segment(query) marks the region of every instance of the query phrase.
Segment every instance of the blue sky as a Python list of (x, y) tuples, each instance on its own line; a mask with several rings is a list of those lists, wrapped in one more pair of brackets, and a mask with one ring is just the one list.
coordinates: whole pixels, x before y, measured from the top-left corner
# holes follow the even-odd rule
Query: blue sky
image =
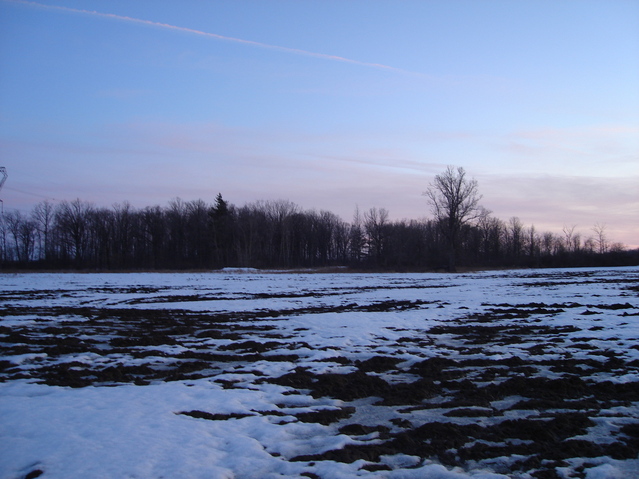
[(515, 215), (538, 230), (560, 232), (566, 224), (588, 236), (595, 223), (605, 224), (610, 239), (639, 247), (639, 2), (635, 0), (576, 0), (266, 1), (63, 0), (31, 2), (0, 0), (0, 163), (10, 175), (0, 195), (6, 209), (28, 209), (44, 199), (84, 199), (103, 207), (129, 200), (134, 206), (165, 205), (173, 198), (213, 200), (218, 192), (237, 206), (256, 200), (287, 199), (307, 208), (331, 210), (350, 222), (355, 208), (386, 207), (393, 219), (429, 217), (423, 190), (448, 165), (463, 166), (479, 183), (484, 205), (503, 221)]

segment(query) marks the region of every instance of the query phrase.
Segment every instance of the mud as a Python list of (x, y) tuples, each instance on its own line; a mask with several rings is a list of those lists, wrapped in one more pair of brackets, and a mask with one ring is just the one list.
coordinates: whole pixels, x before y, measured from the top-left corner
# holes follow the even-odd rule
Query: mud
[[(639, 420), (630, 413), (639, 402), (639, 361), (630, 359), (612, 329), (604, 339), (588, 334), (605, 332), (605, 326), (553, 325), (540, 321), (568, 310), (580, 310), (583, 316), (608, 315), (632, 318), (639, 314), (630, 303), (564, 303), (486, 304), (480, 313), (460, 309), (460, 316), (446, 323), (411, 331), (386, 347), (383, 355), (371, 352), (368, 358), (352, 357), (345, 351), (315, 362), (347, 369), (343, 372), (313, 372), (313, 368), (296, 366), (301, 349), (310, 350), (314, 347), (272, 324), (294, 316), (327, 313), (406, 311), (442, 305), (436, 302), (382, 300), (368, 304), (316, 305), (289, 309), (210, 313), (191, 312), (178, 309), (144, 309), (144, 303), (169, 301), (167, 297), (142, 298), (128, 303), (139, 305), (134, 308), (2, 306), (0, 316), (12, 322), (0, 325), (0, 343), (3, 357), (25, 359), (0, 361), (0, 382), (25, 379), (45, 384), (75, 388), (129, 384), (145, 385), (163, 381), (184, 381), (207, 377), (226, 388), (247, 387), (268, 383), (287, 387), (289, 395), (306, 394), (316, 399), (329, 397), (343, 401), (343, 408), (316, 407), (312, 412), (283, 405), (278, 409), (253, 412), (280, 421), (313, 422), (336, 428), (336, 433), (365, 439), (340, 449), (295, 457), (291, 461), (368, 461), (363, 467), (371, 472), (390, 469), (379, 458), (399, 453), (466, 469), (471, 464), (488, 464), (495, 472), (509, 474), (526, 473), (541, 479), (560, 477), (556, 468), (569, 467), (571, 459), (606, 456), (621, 460), (639, 457)], [(256, 361), (292, 363), (292, 369), (274, 378), (251, 368)], [(184, 411), (176, 413), (203, 420), (242, 420), (247, 414), (222, 414), (211, 411)], [(378, 423), (352, 421), (363, 403), (385, 410)], [(616, 418), (620, 426), (606, 438), (589, 434), (600, 419)], [(170, 301), (211, 301), (211, 295), (170, 296)], [(61, 291), (26, 292), (35, 301), (65, 294)], [(405, 350), (429, 347), (419, 360), (405, 361)], [(571, 281), (530, 282), (527, 287), (557, 287)], [(245, 379), (216, 378), (231, 369), (241, 372)], [(585, 477), (589, 466), (587, 462), (571, 472), (576, 479)], [(286, 297), (305, 297), (319, 292), (300, 292)], [(498, 354), (502, 347), (514, 348), (515, 354)], [(14, 293), (4, 296), (4, 301), (23, 296)], [(38, 477), (43, 471), (35, 470), (27, 477)], [(633, 283), (625, 288), (633, 294), (636, 288)], [(610, 381), (611, 375), (625, 381)]]

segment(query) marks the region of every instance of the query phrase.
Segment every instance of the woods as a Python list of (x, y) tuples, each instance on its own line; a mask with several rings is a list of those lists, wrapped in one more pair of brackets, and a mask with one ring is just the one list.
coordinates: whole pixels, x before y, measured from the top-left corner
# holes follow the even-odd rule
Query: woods
[(391, 221), (386, 208), (372, 208), (362, 213), (356, 208), (352, 222), (348, 223), (330, 211), (304, 210), (289, 200), (258, 201), (239, 207), (228, 203), (219, 192), (212, 205), (202, 200), (186, 201), (175, 197), (166, 207), (154, 206), (137, 209), (127, 202), (114, 204), (111, 208), (98, 207), (79, 199), (53, 204), (47, 201), (37, 204), (29, 215), (15, 210), (2, 215), (0, 223), (0, 261), (3, 268), (134, 270), (216, 269), (228, 267), (277, 268), (309, 268), (345, 266), (357, 269), (400, 270), (443, 270), (454, 272), (458, 266), (470, 268), (492, 267), (607, 266), (639, 264), (639, 250), (626, 251), (622, 244), (608, 242), (604, 224), (596, 223), (590, 236), (584, 236), (573, 226), (565, 226), (562, 235), (538, 232), (533, 225), (527, 227), (515, 216), (504, 222), (479, 205), (478, 181), (467, 177), (464, 169), (450, 166), (431, 183), (424, 194), (433, 215), (432, 219)]
[[(240, 207), (230, 204), (219, 194), (211, 205), (202, 200), (185, 201), (176, 197), (164, 207), (152, 205), (138, 210), (125, 201), (104, 209), (79, 199), (52, 204), (46, 201), (39, 204), (28, 214), (18, 211), (5, 212), (0, 225), (0, 258), (3, 268), (128, 270), (213, 269), (229, 267), (280, 268), (310, 268), (340, 266), (386, 270), (450, 270), (451, 235), (442, 225), (443, 218), (391, 221), (387, 210), (376, 207), (364, 212), (356, 211), (350, 224), (329, 211), (304, 210), (287, 200), (253, 202)], [(572, 227), (565, 227), (562, 234), (537, 231), (534, 226), (525, 226), (516, 216), (504, 222), (482, 209), (473, 220), (462, 223), (454, 234), (455, 265), (461, 267), (531, 267), (638, 264), (639, 251), (625, 251), (623, 245), (608, 242), (604, 225), (596, 224), (587, 236)]]

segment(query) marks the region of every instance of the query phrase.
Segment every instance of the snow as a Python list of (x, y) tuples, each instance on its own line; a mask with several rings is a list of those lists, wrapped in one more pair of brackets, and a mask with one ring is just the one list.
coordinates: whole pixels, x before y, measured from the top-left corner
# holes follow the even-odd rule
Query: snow
[[(109, 355), (99, 350), (55, 356), (46, 353), (12, 350), (0, 336), (0, 359), (25, 375), (4, 378), (0, 384), (0, 479), (19, 479), (39, 470), (42, 478), (164, 478), (251, 479), (312, 477), (355, 478), (495, 479), (508, 477), (533, 478), (525, 471), (511, 474), (503, 469), (509, 461), (468, 461), (464, 467), (443, 465), (411, 454), (382, 455), (378, 463), (386, 467), (376, 471), (363, 468), (369, 461), (290, 460), (298, 456), (315, 455), (353, 445), (380, 442), (379, 433), (351, 437), (338, 431), (345, 424), (378, 425), (407, 415), (406, 411), (376, 403), (372, 397), (349, 400), (315, 396), (302, 388), (292, 393), (291, 387), (262, 380), (284, 376), (300, 367), (314, 374), (357, 372), (357, 363), (377, 355), (397, 357), (399, 373), (377, 373), (388, 382), (411, 379), (410, 367), (429, 357), (502, 360), (521, 358), (544, 362), (572, 355), (575, 359), (593, 360), (593, 350), (613, 350), (628, 363), (639, 360), (639, 293), (627, 287), (639, 285), (639, 267), (482, 272), (469, 274), (309, 274), (232, 270), (209, 273), (60, 274), (50, 273), (0, 274), (0, 325), (8, 330), (89, 324), (94, 313), (49, 314), (53, 309), (158, 310), (238, 316), (237, 325), (249, 324), (260, 328), (241, 330), (241, 339), (184, 336), (175, 344), (142, 345), (136, 350), (153, 352), (136, 358), (124, 351)], [(171, 358), (189, 350), (214, 351), (245, 341), (274, 344), (249, 364), (230, 360), (203, 376), (173, 380), (155, 379), (141, 386), (125, 381), (78, 387), (48, 385), (38, 377), (38, 369), (62, 363), (91, 367), (155, 365), (169, 368)], [(546, 305), (546, 311), (534, 312), (532, 326), (568, 327), (554, 346), (538, 349), (535, 337), (523, 338), (521, 342), (495, 341), (469, 349), (465, 338), (446, 331), (434, 336), (424, 333), (434, 327), (463, 324), (459, 320), (503, 308), (536, 303)], [(604, 456), (569, 461), (556, 469), (567, 477), (584, 464), (585, 479), (627, 479), (639, 477), (638, 459), (619, 460)], [(621, 425), (638, 422), (639, 403), (633, 402), (602, 411), (584, 438), (602, 443), (613, 442)], [(487, 415), (491, 409), (505, 411), (499, 420), (528, 417), (540, 411), (507, 410), (523, 398), (510, 395), (491, 404), (490, 408), (470, 406), (482, 417), (459, 417), (457, 424), (493, 424), (497, 420)], [(298, 421), (297, 413), (342, 409), (348, 405), (357, 409), (349, 419), (327, 424)], [(594, 379), (618, 384), (639, 382), (638, 369), (596, 373)], [(451, 421), (442, 407), (412, 411), (411, 421), (416, 426), (435, 420)], [(94, 330), (79, 339), (92, 338), (104, 345), (114, 337), (112, 332)], [(181, 413), (198, 410), (228, 416), (225, 420), (206, 420)], [(414, 303), (408, 308), (374, 308), (385, 301)], [(340, 356), (353, 360), (348, 365), (330, 361)], [(549, 367), (543, 372), (547, 378), (561, 377)], [(248, 312), (264, 312), (249, 321), (242, 315)], [(479, 365), (472, 374), (486, 373)]]

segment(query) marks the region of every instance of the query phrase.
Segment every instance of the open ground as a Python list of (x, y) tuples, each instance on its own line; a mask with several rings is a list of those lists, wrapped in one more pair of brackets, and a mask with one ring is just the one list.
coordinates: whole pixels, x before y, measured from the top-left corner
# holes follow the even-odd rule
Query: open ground
[(570, 478), (639, 478), (639, 267), (617, 268), (503, 271), (460, 274), (277, 274), (255, 271), (201, 273), (57, 274), (0, 274), (0, 450), (0, 478), (140, 477), (277, 478)]

